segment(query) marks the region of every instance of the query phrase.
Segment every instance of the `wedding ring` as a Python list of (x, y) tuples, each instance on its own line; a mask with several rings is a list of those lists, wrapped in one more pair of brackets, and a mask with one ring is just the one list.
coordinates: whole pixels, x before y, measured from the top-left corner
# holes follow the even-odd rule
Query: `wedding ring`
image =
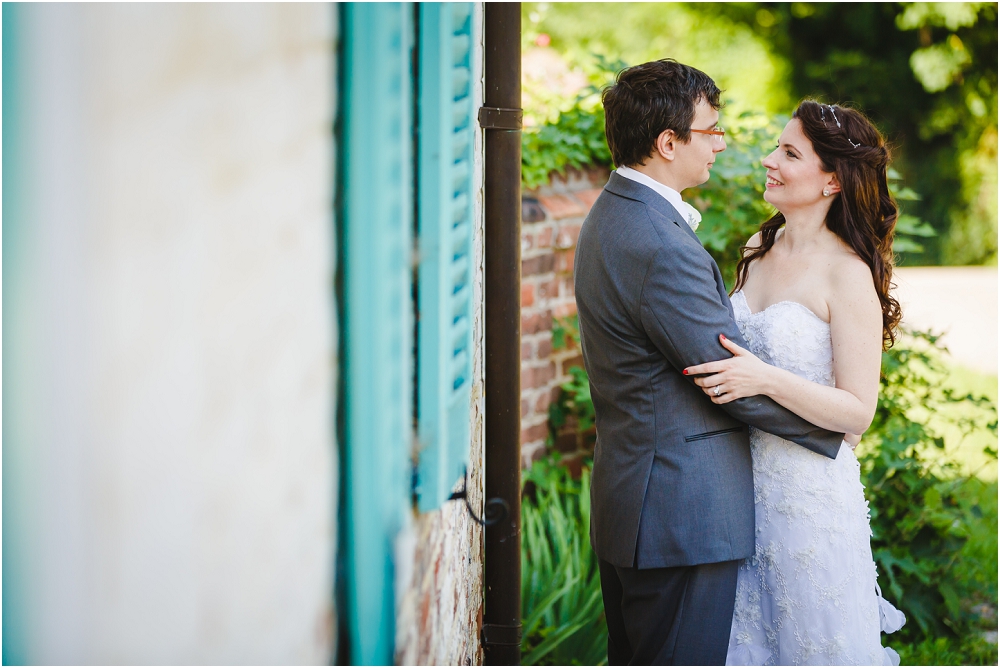
[(719, 397), (721, 393), (720, 388), (721, 386), (718, 385), (714, 387), (713, 392), (713, 393), (715, 397)]

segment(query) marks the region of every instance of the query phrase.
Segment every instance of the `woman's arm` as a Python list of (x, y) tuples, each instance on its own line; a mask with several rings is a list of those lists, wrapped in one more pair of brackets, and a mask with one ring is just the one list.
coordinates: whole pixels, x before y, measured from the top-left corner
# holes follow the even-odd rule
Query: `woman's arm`
[[(869, 269), (859, 260), (839, 264), (834, 286), (827, 301), (830, 308), (833, 351), (836, 387), (830, 387), (809, 381), (792, 373), (764, 363), (747, 351), (722, 338), (723, 345), (734, 354), (733, 358), (686, 368), (685, 374), (712, 374), (694, 380), (716, 404), (721, 404), (742, 397), (764, 394), (803, 418), (823, 428), (854, 434), (862, 434), (873, 420), (877, 402), (882, 338), (882, 314)], [(719, 397), (715, 396), (715, 387), (719, 387)]]

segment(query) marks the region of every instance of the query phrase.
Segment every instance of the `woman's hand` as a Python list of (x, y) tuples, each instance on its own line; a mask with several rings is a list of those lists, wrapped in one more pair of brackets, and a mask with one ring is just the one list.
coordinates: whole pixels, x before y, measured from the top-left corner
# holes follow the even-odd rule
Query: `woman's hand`
[(727, 339), (724, 335), (720, 335), (720, 341), (725, 348), (733, 353), (734, 357), (727, 359), (689, 367), (683, 370), (684, 375), (710, 374), (703, 377), (694, 378), (694, 382), (706, 393), (715, 404), (724, 404), (737, 399), (766, 393), (765, 389), (769, 375), (774, 368), (763, 362), (753, 354)]

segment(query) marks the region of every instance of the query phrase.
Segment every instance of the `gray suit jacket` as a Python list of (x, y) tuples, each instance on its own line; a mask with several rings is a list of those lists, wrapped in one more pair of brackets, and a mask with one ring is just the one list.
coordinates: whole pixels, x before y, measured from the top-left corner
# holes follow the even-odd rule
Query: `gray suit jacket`
[(754, 495), (747, 423), (767, 431), (834, 459), (844, 435), (817, 428), (764, 396), (748, 397), (717, 407), (681, 370), (686, 367), (731, 356), (717, 340), (720, 332), (745, 348), (718, 266), (676, 210), (654, 190), (613, 173), (583, 224), (576, 251), (575, 282), (582, 350), (596, 412), (597, 436), (591, 492), (591, 543), (600, 558), (620, 567), (650, 568), (710, 563), (749, 557), (754, 551)]

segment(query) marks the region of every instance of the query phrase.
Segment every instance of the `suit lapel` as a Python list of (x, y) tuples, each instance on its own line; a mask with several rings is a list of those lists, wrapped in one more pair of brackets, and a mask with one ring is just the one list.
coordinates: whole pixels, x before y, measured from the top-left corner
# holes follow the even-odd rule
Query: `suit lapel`
[(661, 214), (695, 239), (701, 246), (701, 241), (680, 213), (662, 196), (651, 188), (621, 176), (616, 173), (612, 173), (605, 189), (613, 193), (626, 198), (642, 202)]
[[(676, 209), (663, 197), (647, 186), (613, 173), (604, 188), (614, 194), (636, 201), (640, 201), (660, 213), (688, 234), (703, 248), (702, 242)], [(719, 269), (713, 259), (712, 263), (718, 291), (722, 301), (729, 309), (731, 317), (735, 317), (734, 311)]]

